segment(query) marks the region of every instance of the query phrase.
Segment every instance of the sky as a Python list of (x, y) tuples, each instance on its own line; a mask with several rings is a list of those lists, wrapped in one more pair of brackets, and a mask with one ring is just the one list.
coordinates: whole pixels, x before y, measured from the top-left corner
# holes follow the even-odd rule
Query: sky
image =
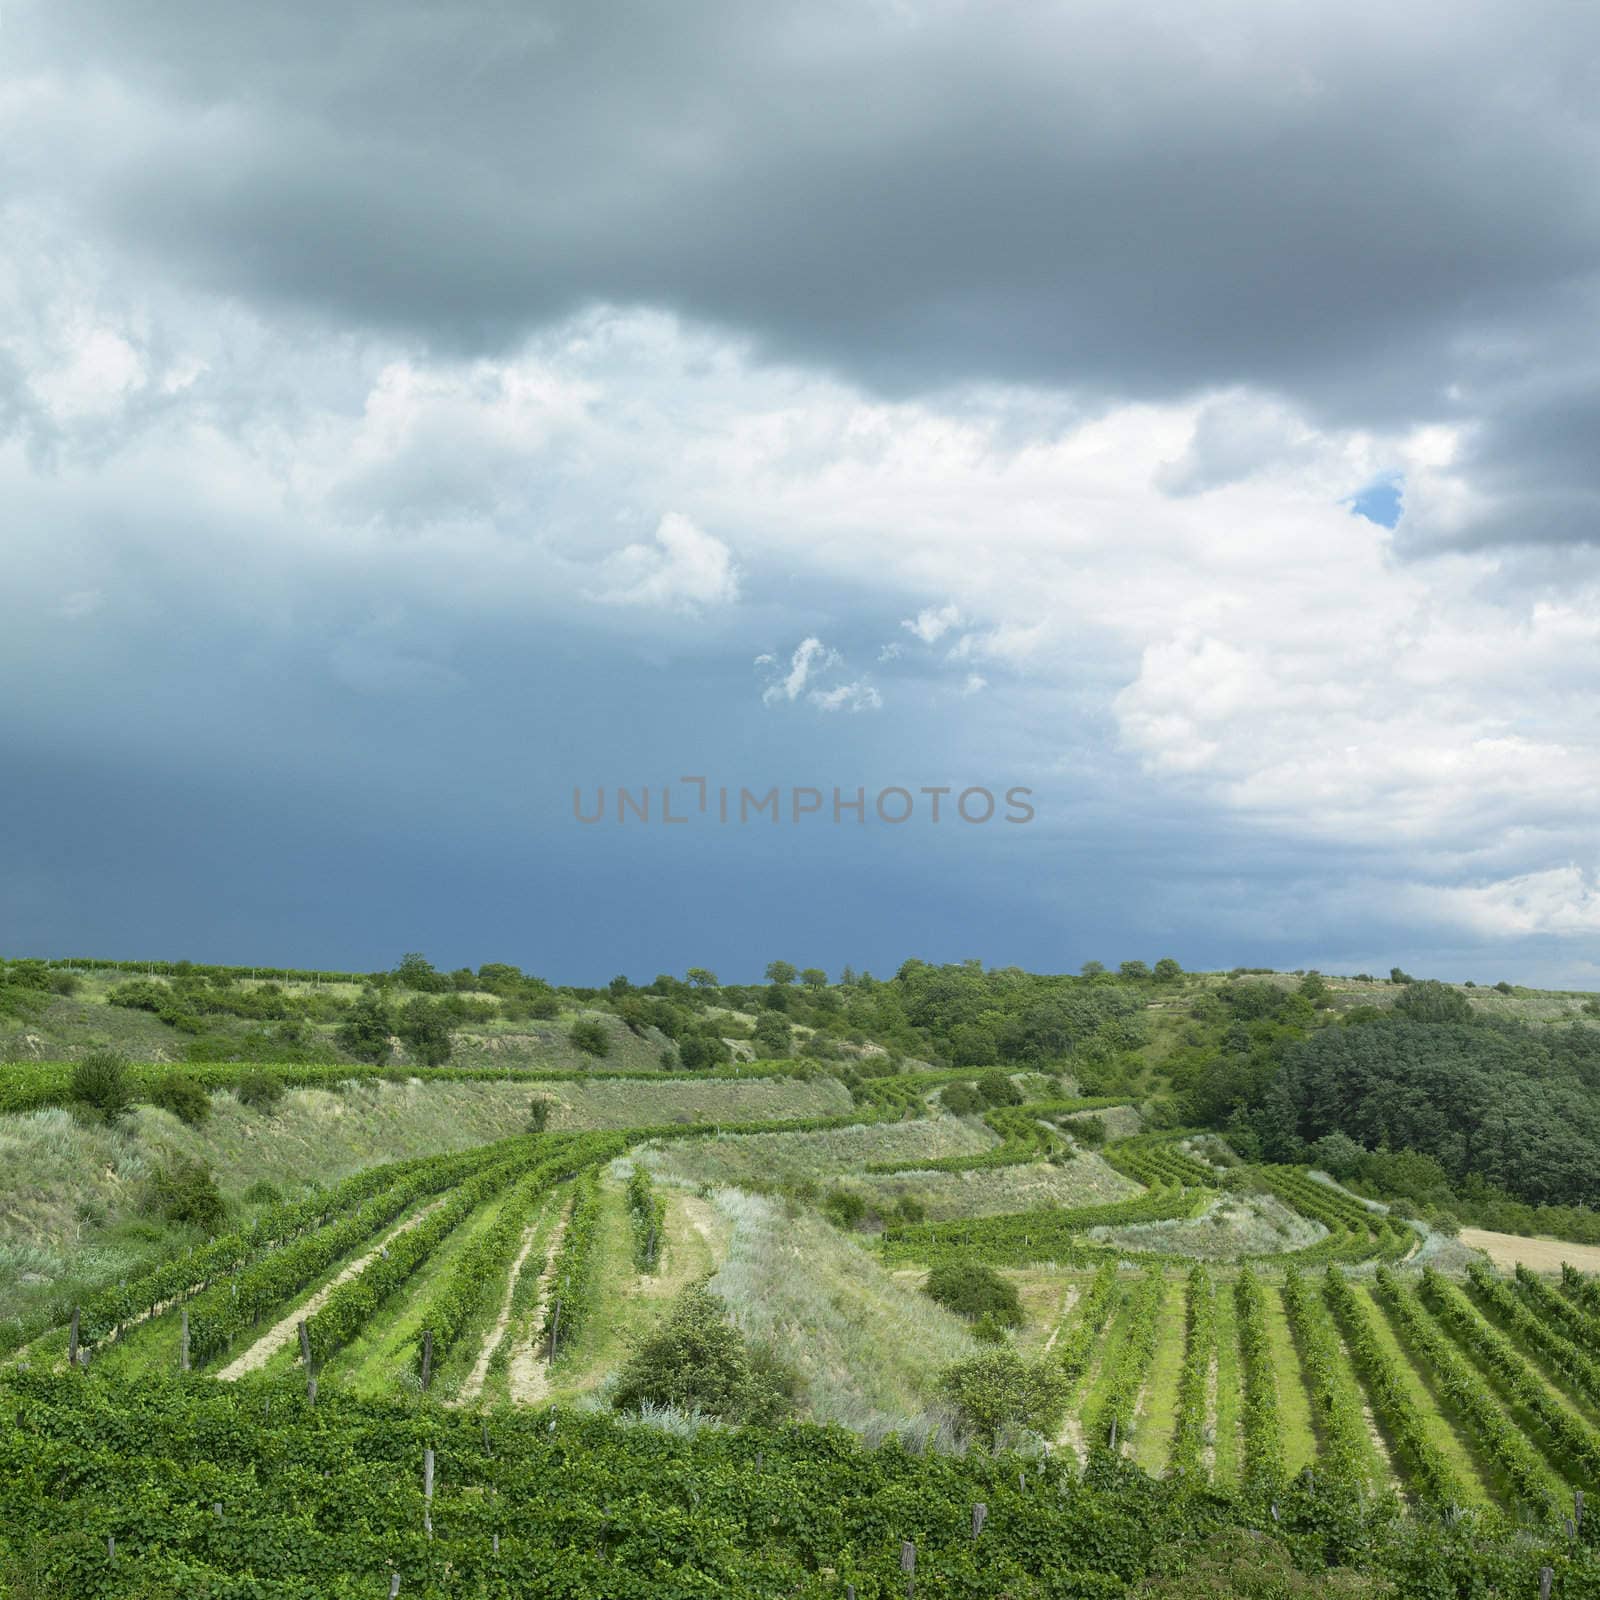
[[(1600, 989), (1600, 183), (1600, 10), (1560, 0), (1389, 3), (878, 0), (601, 6), (518, 0), (303, 0), (226, 8), (191, 0), (10, 0), (0, 11), (0, 952), (379, 968), (419, 949), (446, 968), (500, 959), (570, 984), (707, 967), (748, 982), (772, 959), (890, 973), (907, 957), (1072, 971), (1089, 958), (1387, 972)], [(739, 795), (777, 788), (783, 815), (739, 817)], [(951, 809), (966, 790), (996, 796), (987, 822)]]

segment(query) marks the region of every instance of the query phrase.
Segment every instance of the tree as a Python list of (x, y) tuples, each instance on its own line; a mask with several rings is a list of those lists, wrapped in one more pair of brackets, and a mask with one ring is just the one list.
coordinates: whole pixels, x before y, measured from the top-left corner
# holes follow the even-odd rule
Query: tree
[(1391, 984), (1403, 985), (1412, 983), (1416, 981), (1410, 975), (1405, 973), (1399, 966), (1391, 968), (1389, 980)]
[(1149, 967), (1143, 961), (1135, 960), (1128, 960), (1121, 963), (1119, 969), (1119, 976), (1126, 980), (1135, 981), (1142, 981), (1150, 979), (1152, 975)]
[(391, 1038), (394, 1032), (394, 1017), (377, 990), (367, 988), (352, 1005), (335, 1036), (340, 1047), (358, 1059), (375, 1064), (387, 1062), (392, 1050)]
[(1471, 1023), (1475, 1016), (1470, 1000), (1450, 986), (1434, 979), (1409, 983), (1394, 1004), (1393, 1011), (1415, 1022), (1432, 1024), (1443, 1023)]
[(1107, 970), (1104, 964), (1097, 960), (1090, 960), (1083, 963), (1081, 969), (1082, 976), (1088, 979), (1094, 979), (1105, 975)]
[(1356, 1175), (1367, 1152), (1360, 1144), (1341, 1131), (1335, 1130), (1315, 1140), (1309, 1150), (1313, 1165), (1342, 1180)]
[(431, 962), (421, 952), (410, 952), (404, 955), (394, 972), (394, 978), (405, 987), (421, 992), (431, 992), (441, 987), (450, 986), (448, 980), (443, 980)]
[(152, 1103), (158, 1107), (168, 1111), (186, 1124), (196, 1125), (208, 1119), (211, 1109), (210, 1098), (202, 1084), (192, 1076), (182, 1073), (172, 1073), (165, 1076), (156, 1084), (151, 1096)]
[(775, 960), (768, 964), (765, 975), (769, 982), (780, 987), (785, 987), (793, 983), (797, 975), (797, 970), (792, 964), (785, 961)]
[(1022, 1104), (1024, 1098), (1020, 1089), (1010, 1076), (998, 1069), (993, 1069), (981, 1075), (976, 1084), (977, 1092), (989, 1106)]
[(763, 1352), (752, 1350), (726, 1318), (722, 1302), (698, 1282), (681, 1291), (664, 1322), (636, 1343), (619, 1376), (611, 1401), (617, 1410), (640, 1410), (647, 1404), (689, 1412), (700, 1411), (733, 1423), (770, 1424), (792, 1410), (795, 1381), (792, 1374)]
[(1306, 974), (1299, 985), (1297, 992), (1314, 1007), (1323, 1007), (1329, 1003), (1330, 990), (1326, 982), (1319, 973), (1313, 971)]
[(726, 1043), (718, 1036), (706, 1029), (701, 1029), (684, 1036), (678, 1043), (679, 1064), (685, 1069), (695, 1071), (711, 1069), (729, 1059), (730, 1052)]
[(716, 974), (708, 969), (697, 967), (689, 968), (686, 974), (686, 979), (691, 986), (701, 989), (714, 989), (719, 987), (719, 982)]
[(527, 1125), (527, 1130), (533, 1134), (543, 1133), (548, 1125), (551, 1103), (549, 1097), (537, 1096), (530, 1101)]
[(786, 1017), (780, 1012), (767, 1010), (760, 1014), (755, 1025), (754, 1040), (762, 1057), (781, 1058), (789, 1054), (792, 1043), (792, 1028)]
[(1045, 1435), (1053, 1434), (1064, 1413), (1071, 1384), (1061, 1364), (1049, 1357), (1027, 1361), (1008, 1346), (995, 1346), (946, 1367), (940, 1375), (940, 1388), (966, 1426), (986, 1437), (991, 1449), (998, 1448), (1003, 1431), (1020, 1426)]
[(441, 1007), (419, 996), (411, 1001), (400, 1014), (396, 1031), (416, 1058), (429, 1067), (440, 1067), (450, 1059), (453, 1049), (453, 1038), (448, 1019)]
[(202, 1163), (177, 1155), (168, 1162), (155, 1168), (149, 1179), (146, 1194), (146, 1209), (168, 1221), (213, 1229), (225, 1214), (225, 1205), (210, 1169)]
[(633, 987), (626, 975), (619, 974), (611, 979), (607, 987), (610, 995), (616, 998), (628, 995)]
[(824, 989), (827, 984), (827, 973), (822, 969), (812, 967), (803, 970), (800, 974), (801, 981), (808, 988), (814, 991)]
[(1178, 962), (1174, 958), (1167, 957), (1157, 960), (1153, 970), (1153, 976), (1156, 981), (1163, 982), (1175, 982), (1183, 976), (1183, 970)]

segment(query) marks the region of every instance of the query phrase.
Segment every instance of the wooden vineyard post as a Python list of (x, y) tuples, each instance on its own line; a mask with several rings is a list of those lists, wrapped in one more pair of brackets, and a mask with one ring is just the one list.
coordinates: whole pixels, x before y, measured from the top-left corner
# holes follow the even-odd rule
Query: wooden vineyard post
[(389, 1600), (396, 1600), (400, 1592), (400, 1586), (401, 1580), (399, 1574), (396, 1572), (391, 1574), (390, 1586), (388, 1592)]
[(979, 1538), (988, 1515), (988, 1508), (986, 1503), (979, 1502), (973, 1505), (971, 1516), (971, 1538), (975, 1541)]
[(424, 1527), (428, 1537), (432, 1539), (433, 1531), (431, 1519), (431, 1505), (434, 1489), (435, 1454), (433, 1447), (427, 1447), (424, 1452), (423, 1467), (424, 1491)]
[(555, 1355), (560, 1322), (561, 1302), (558, 1297), (553, 1304), (551, 1330), (547, 1353), (547, 1366), (553, 1362)]
[(181, 1308), (180, 1348), (179, 1371), (186, 1372), (190, 1371), (190, 1341), (189, 1314), (187, 1306)]
[(114, 1559), (116, 1554), (115, 1535), (108, 1535), (107, 1540), (107, 1551), (108, 1559)]
[(1553, 1568), (1546, 1566), (1540, 1570), (1539, 1594), (1540, 1600), (1550, 1600), (1553, 1581)]
[(910, 1541), (902, 1541), (900, 1556), (900, 1568), (907, 1577), (907, 1600), (914, 1600), (916, 1552), (914, 1543)]
[(424, 1329), (423, 1336), (421, 1375), (421, 1383), (424, 1391), (428, 1390), (431, 1380), (431, 1374), (433, 1350), (433, 1335), (431, 1329)]
[(69, 1368), (77, 1369), (78, 1364), (80, 1323), (80, 1310), (79, 1306), (74, 1306), (71, 1317), (69, 1335)]

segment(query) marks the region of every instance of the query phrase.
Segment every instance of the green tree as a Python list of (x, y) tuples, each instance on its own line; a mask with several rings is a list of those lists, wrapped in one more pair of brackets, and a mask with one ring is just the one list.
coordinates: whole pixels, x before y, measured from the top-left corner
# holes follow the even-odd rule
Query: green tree
[(453, 1051), (453, 1037), (448, 1018), (440, 1006), (420, 996), (408, 1003), (399, 1015), (396, 1030), (414, 1057), (427, 1066), (438, 1067), (449, 1061)]
[(1447, 1023), (1471, 1023), (1475, 1015), (1470, 1001), (1453, 987), (1435, 980), (1410, 982), (1395, 1002), (1393, 1011), (1415, 1022), (1430, 1024)]
[(1183, 970), (1178, 962), (1174, 958), (1167, 957), (1157, 960), (1153, 970), (1153, 977), (1160, 982), (1175, 982), (1183, 976)]
[(154, 1087), (151, 1097), (153, 1105), (168, 1111), (186, 1124), (196, 1125), (207, 1120), (211, 1110), (210, 1098), (204, 1087), (192, 1076), (182, 1073), (172, 1073), (164, 1076)]
[(682, 1290), (662, 1324), (638, 1341), (618, 1377), (611, 1401), (616, 1410), (638, 1410), (647, 1404), (705, 1413), (733, 1423), (771, 1424), (793, 1409), (794, 1379), (779, 1363), (751, 1349), (725, 1316), (723, 1303), (699, 1282)]
[(202, 1163), (177, 1156), (153, 1170), (147, 1185), (146, 1210), (171, 1222), (213, 1229), (225, 1214), (225, 1205), (210, 1170)]
[(421, 992), (431, 992), (441, 985), (441, 976), (430, 961), (421, 952), (408, 952), (394, 970), (394, 978), (403, 986)]
[(686, 979), (691, 986), (701, 989), (714, 989), (719, 987), (718, 977), (713, 971), (700, 967), (689, 968), (686, 974)]
[(1336, 1130), (1320, 1137), (1312, 1143), (1309, 1154), (1313, 1165), (1342, 1180), (1356, 1175), (1367, 1153), (1363, 1146), (1341, 1131)]
[(730, 1059), (730, 1050), (722, 1039), (709, 1031), (702, 1029), (686, 1034), (678, 1043), (679, 1062), (682, 1068), (693, 1071), (708, 1070)]
[(797, 970), (790, 962), (775, 960), (768, 964), (765, 975), (769, 982), (780, 987), (785, 987), (793, 983), (797, 975)]
[(997, 1449), (1004, 1431), (1022, 1427), (1047, 1436), (1053, 1434), (1064, 1414), (1071, 1385), (1060, 1363), (1048, 1357), (1036, 1360), (1025, 1359), (1008, 1346), (994, 1346), (946, 1367), (940, 1375), (940, 1389), (965, 1425), (986, 1439), (991, 1449)]
[(827, 984), (827, 973), (822, 969), (812, 967), (801, 970), (800, 979), (805, 986), (813, 991), (823, 990)]
[(1097, 960), (1090, 960), (1083, 963), (1080, 970), (1083, 977), (1091, 980), (1105, 975), (1107, 970), (1104, 964)]
[(1135, 981), (1141, 981), (1150, 979), (1152, 975), (1149, 967), (1143, 961), (1135, 960), (1128, 960), (1121, 963), (1119, 969), (1119, 976), (1126, 980)]
[(788, 1056), (792, 1045), (792, 1031), (790, 1023), (781, 1012), (764, 1010), (757, 1019), (754, 1030), (754, 1041), (761, 1056), (769, 1058), (782, 1058)]
[(381, 1064), (389, 1059), (392, 1049), (391, 1040), (395, 1030), (393, 1013), (377, 990), (368, 988), (352, 1005), (336, 1034), (337, 1043), (350, 1055), (373, 1064)]

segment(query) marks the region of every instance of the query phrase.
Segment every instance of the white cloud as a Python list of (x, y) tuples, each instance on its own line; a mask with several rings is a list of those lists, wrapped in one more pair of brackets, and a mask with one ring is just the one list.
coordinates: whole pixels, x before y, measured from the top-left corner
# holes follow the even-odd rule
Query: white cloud
[(1481, 884), (1448, 886), (1413, 886), (1407, 897), (1410, 907), (1421, 916), (1492, 939), (1536, 935), (1600, 935), (1600, 885), (1594, 874), (1572, 864)]
[(844, 710), (855, 712), (880, 709), (883, 703), (879, 692), (865, 679), (837, 686), (828, 690), (813, 690), (807, 698), (820, 710), (829, 712)]
[(920, 611), (914, 619), (901, 621), (901, 627), (907, 630), (924, 643), (930, 645), (935, 643), (961, 621), (960, 609), (952, 603), (941, 607), (928, 607)]
[(662, 518), (655, 535), (655, 547), (633, 544), (605, 560), (603, 568), (608, 585), (597, 597), (607, 603), (669, 607), (691, 610), (734, 603), (739, 593), (738, 575), (729, 548), (679, 513), (669, 513)]
[[(776, 677), (763, 692), (763, 701), (769, 705), (794, 701), (800, 697), (816, 672), (838, 664), (840, 658), (813, 635), (801, 641), (794, 651), (787, 671)], [(770, 654), (758, 658), (758, 664), (775, 662)]]

